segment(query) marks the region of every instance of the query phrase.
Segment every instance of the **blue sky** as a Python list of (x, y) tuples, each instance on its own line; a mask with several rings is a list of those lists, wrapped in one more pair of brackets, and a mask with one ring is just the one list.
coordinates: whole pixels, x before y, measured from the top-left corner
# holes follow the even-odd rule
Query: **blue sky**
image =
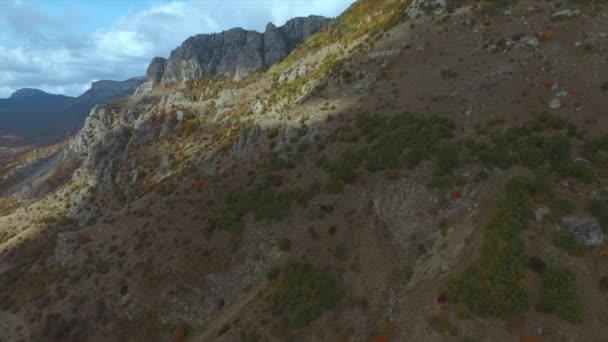
[(0, 0), (0, 98), (8, 97), (15, 90), (25, 87), (39, 88), (51, 93), (78, 95), (87, 89), (92, 81), (103, 79), (120, 80), (143, 75), (150, 60), (155, 56), (166, 56), (184, 40), (194, 34), (216, 32), (238, 26), (262, 31), (269, 21), (279, 25), (293, 17), (314, 14), (335, 17), (350, 5), (355, 0), (179, 0), (173, 1), (125, 0)]

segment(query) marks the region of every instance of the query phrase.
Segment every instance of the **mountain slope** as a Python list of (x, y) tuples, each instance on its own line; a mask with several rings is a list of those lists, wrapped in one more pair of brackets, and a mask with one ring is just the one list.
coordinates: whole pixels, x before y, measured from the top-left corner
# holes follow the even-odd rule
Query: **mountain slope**
[[(157, 84), (148, 91), (92, 110), (82, 130), (65, 144), (40, 156), (28, 155), (0, 173), (1, 202), (0, 229), (0, 323), (8, 327), (0, 337), (31, 340), (228, 341), (595, 341), (608, 334), (608, 266), (605, 235), (608, 224), (608, 148), (604, 57), (608, 44), (602, 28), (608, 27), (606, 5), (582, 6), (532, 2), (471, 4), (449, 10), (436, 2), (361, 1), (332, 23), (272, 69), (237, 82), (230, 77), (203, 78), (180, 84)], [(345, 41), (323, 38), (338, 27)]]

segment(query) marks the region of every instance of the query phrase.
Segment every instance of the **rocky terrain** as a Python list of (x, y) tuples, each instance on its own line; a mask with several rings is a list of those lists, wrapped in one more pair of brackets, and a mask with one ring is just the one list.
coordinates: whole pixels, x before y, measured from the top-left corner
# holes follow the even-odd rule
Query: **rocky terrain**
[[(322, 28), (296, 19), (279, 28), (269, 25), (264, 34), (237, 29), (218, 34), (191, 37), (167, 59), (153, 58), (143, 85), (132, 95), (93, 108), (80, 132), (65, 141), (42, 149), (18, 151), (0, 169), (0, 340), (49, 341), (527, 341), (604, 341), (608, 333), (608, 148), (606, 106), (608, 98), (608, 5), (603, 3), (509, 2), (459, 2), (388, 0), (360, 0)], [(263, 47), (268, 32), (278, 33), (293, 50), (267, 63)], [(219, 53), (214, 44), (231, 40), (229, 53)]]

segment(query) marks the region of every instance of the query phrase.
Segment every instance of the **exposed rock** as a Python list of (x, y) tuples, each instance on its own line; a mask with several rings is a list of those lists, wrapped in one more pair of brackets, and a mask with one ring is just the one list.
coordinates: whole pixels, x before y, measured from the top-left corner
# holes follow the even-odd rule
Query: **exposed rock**
[(164, 155), (161, 160), (159, 167), (159, 171), (162, 173), (168, 173), (171, 169), (173, 165), (173, 163), (171, 157), (168, 155)]
[(64, 266), (68, 265), (73, 262), (76, 253), (78, 242), (78, 232), (68, 231), (70, 232), (62, 232), (57, 234), (56, 243), (54, 254), (55, 260), (59, 265)]
[(414, 0), (411, 5), (407, 8), (406, 13), (409, 18), (416, 19), (420, 18), (428, 14), (441, 14), (445, 11), (448, 1), (446, 0)]
[(544, 218), (545, 216), (551, 212), (550, 208), (546, 206), (545, 206), (538, 208), (535, 212), (535, 217), (538, 222), (541, 222)]
[(237, 97), (239, 91), (230, 89), (220, 91), (218, 99), (215, 102), (216, 108), (220, 109), (233, 106)]
[(555, 98), (550, 101), (549, 106), (552, 109), (559, 109), (561, 106), (561, 102), (559, 98)]
[(533, 37), (531, 38), (527, 37), (523, 37), (525, 38), (522, 38), (526, 44), (533, 47), (537, 47), (539, 46), (539, 42), (537, 38)]
[(160, 82), (165, 71), (167, 63), (167, 59), (160, 57), (154, 57), (151, 62), (147, 69), (146, 74), (147, 81), (152, 82), (152, 84), (156, 84)]
[(235, 155), (239, 156), (243, 156), (252, 151), (263, 135), (260, 127), (256, 125), (252, 127), (243, 127), (240, 129), (239, 138), (232, 148)]
[(310, 82), (302, 87), (301, 94), (295, 101), (296, 104), (301, 104), (305, 102), (310, 98), (316, 94), (316, 93), (322, 91), (326, 87), (328, 83), (327, 79), (324, 78), (320, 79), (316, 79)]
[(560, 220), (556, 226), (558, 230), (564, 230), (573, 234), (579, 242), (589, 246), (593, 246), (601, 244), (604, 237), (600, 224), (597, 219), (589, 217), (584, 218), (576, 217), (565, 217)]
[(178, 123), (182, 123), (185, 119), (185, 113), (183, 111), (179, 110), (176, 113), (176, 118), (178, 122)]
[(92, 105), (105, 103), (113, 99), (133, 94), (136, 90), (146, 79), (142, 77), (136, 77), (123, 81), (116, 81), (104, 80), (93, 82), (90, 89), (78, 97), (78, 102), (86, 102)]
[(372, 84), (376, 81), (377, 77), (375, 73), (366, 73), (361, 75), (358, 81), (354, 82), (353, 87), (354, 90), (365, 90), (369, 89)]
[(579, 16), (580, 14), (580, 10), (576, 10), (564, 9), (566, 10), (558, 11), (551, 15), (552, 20), (558, 20)]
[(317, 32), (328, 23), (329, 19), (317, 16), (290, 19), (285, 25), (279, 27), (269, 24), (264, 33), (236, 28), (219, 33), (211, 34), (201, 34), (190, 37), (179, 47), (172, 51), (162, 78), (162, 83), (179, 82), (197, 79), (210, 75), (234, 75), (237, 80), (251, 73), (268, 67), (278, 62), (287, 56), (295, 47)]
[(148, 81), (146, 81), (139, 86), (134, 93), (134, 95), (144, 95), (149, 93), (152, 91), (153, 87), (154, 86), (152, 82)]

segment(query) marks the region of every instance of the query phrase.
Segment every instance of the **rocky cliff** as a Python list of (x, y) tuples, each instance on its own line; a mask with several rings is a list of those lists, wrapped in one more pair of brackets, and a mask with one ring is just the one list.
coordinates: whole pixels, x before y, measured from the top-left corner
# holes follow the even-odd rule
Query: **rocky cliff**
[(234, 75), (236, 79), (240, 79), (251, 73), (268, 67), (282, 60), (298, 45), (323, 28), (331, 20), (320, 16), (310, 16), (291, 19), (282, 26), (278, 27), (272, 24), (268, 24), (264, 33), (236, 28), (219, 33), (211, 34), (201, 34), (190, 37), (179, 47), (171, 52), (169, 59), (164, 63), (159, 57), (153, 60), (148, 71), (148, 82), (158, 80), (159, 71), (163, 71), (161, 82), (166, 83), (185, 81), (196, 79), (210, 75)]
[(92, 83), (90, 89), (78, 97), (78, 102), (85, 102), (90, 104), (90, 106), (107, 102), (112, 99), (121, 97), (133, 94), (139, 85), (140, 85), (145, 81), (145, 77), (135, 77), (122, 81), (101, 80)]

